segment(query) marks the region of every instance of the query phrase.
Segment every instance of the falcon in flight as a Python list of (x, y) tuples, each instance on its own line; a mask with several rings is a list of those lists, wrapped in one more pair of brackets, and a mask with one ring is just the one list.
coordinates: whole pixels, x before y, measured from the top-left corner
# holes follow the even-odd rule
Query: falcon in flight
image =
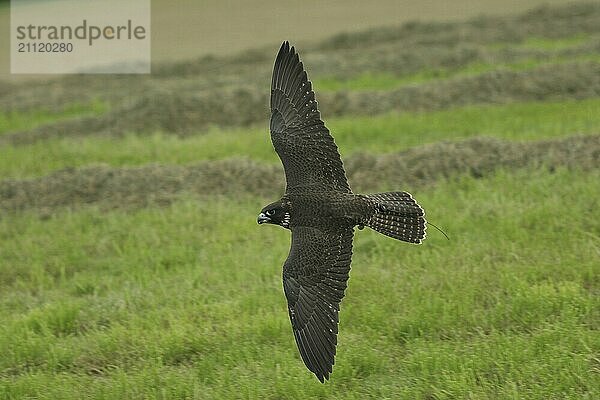
[(348, 183), (340, 156), (333, 138), (321, 119), (312, 85), (294, 48), (286, 41), (282, 45), (276, 58), (272, 77), (270, 102), (271, 106), (270, 130), (272, 143), (284, 167), (286, 179), (286, 191), (281, 199), (264, 207), (258, 217), (258, 222), (279, 225), (291, 231), (292, 239), (289, 254), (283, 266), (283, 285), (294, 335), (302, 360), (321, 382), (330, 377), (336, 351), (340, 304), (347, 286), (351, 261), (354, 227), (361, 229), (367, 226), (387, 236), (409, 243), (420, 244), (425, 237), (426, 223), (423, 210), (408, 192), (392, 192), (364, 195), (353, 193)]

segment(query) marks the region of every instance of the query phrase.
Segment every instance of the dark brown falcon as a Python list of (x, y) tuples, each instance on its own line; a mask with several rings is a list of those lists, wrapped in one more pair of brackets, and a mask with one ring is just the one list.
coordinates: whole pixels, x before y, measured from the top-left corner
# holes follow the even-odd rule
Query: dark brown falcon
[(279, 200), (263, 208), (257, 222), (280, 225), (292, 231), (291, 249), (283, 267), (283, 284), (295, 339), (301, 356), (308, 369), (322, 382), (330, 376), (336, 351), (340, 304), (349, 278), (354, 228), (367, 226), (390, 237), (418, 245), (425, 237), (426, 223), (423, 210), (407, 192), (392, 192), (366, 195), (354, 194), (350, 189), (336, 144), (321, 119), (312, 86), (294, 48), (284, 41), (275, 60), (271, 86), (271, 113), (270, 128), (272, 143), (284, 166), (287, 184), (284, 196)]

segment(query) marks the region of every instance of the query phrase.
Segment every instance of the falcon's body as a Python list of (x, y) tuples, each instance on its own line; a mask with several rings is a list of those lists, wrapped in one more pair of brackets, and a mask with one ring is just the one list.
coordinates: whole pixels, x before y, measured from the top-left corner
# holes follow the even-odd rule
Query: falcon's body
[(339, 226), (347, 224), (353, 226), (360, 224), (362, 222), (361, 218), (374, 212), (373, 204), (367, 200), (364, 196), (350, 193), (343, 193), (333, 191), (313, 192), (309, 192), (287, 193), (281, 200), (290, 206), (290, 229), (299, 226), (307, 226), (320, 228), (326, 225)]
[(339, 153), (331, 135), (321, 120), (312, 86), (294, 48), (284, 41), (275, 62), (271, 88), (271, 117), (270, 128), (272, 142), (284, 166), (287, 184), (286, 192), (281, 199), (264, 207), (258, 218), (258, 222), (276, 224), (292, 231), (292, 241), (289, 255), (283, 266), (283, 283), (294, 335), (302, 358), (308, 368), (322, 381), (329, 378), (336, 351), (340, 303), (343, 297), (349, 275), (354, 228), (368, 226), (390, 237), (412, 243), (421, 243), (425, 236), (424, 212), (408, 192), (394, 192), (366, 195), (354, 194), (349, 186)]

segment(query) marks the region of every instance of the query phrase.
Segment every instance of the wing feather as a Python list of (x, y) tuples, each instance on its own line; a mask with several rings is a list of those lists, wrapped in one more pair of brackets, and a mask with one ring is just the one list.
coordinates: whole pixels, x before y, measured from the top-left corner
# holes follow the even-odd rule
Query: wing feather
[(347, 193), (351, 192), (337, 147), (329, 131), (321, 119), (312, 85), (294, 47), (290, 47), (289, 42), (283, 42), (275, 61), (271, 86), (271, 120), (270, 127), (272, 143), (282, 162), (286, 174), (287, 191), (306, 188), (341, 191)]
[(329, 378), (335, 360), (340, 306), (347, 284), (349, 274), (352, 250), (353, 228), (349, 226), (337, 230), (325, 231), (309, 227), (292, 227), (292, 243), (289, 255), (284, 265), (283, 272), (284, 291), (288, 302), (288, 308), (295, 339), (302, 358), (308, 369), (312, 371), (321, 382)]

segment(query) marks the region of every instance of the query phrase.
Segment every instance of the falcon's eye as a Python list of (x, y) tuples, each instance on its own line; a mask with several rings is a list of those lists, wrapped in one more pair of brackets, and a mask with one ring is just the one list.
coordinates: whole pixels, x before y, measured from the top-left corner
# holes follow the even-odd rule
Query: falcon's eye
[(266, 213), (266, 215), (271, 216), (275, 213), (275, 210), (267, 210)]

